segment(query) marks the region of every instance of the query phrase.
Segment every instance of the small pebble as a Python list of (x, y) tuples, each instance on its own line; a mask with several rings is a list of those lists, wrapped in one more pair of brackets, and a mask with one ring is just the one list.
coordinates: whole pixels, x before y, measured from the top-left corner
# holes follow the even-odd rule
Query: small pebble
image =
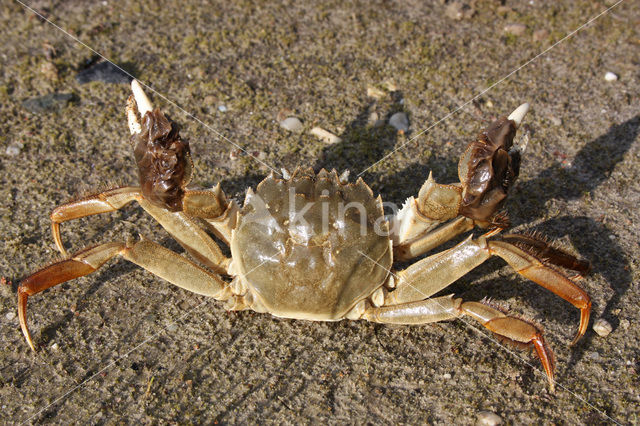
[(95, 81), (99, 81), (107, 83), (122, 83), (127, 84), (131, 82), (131, 77), (125, 72), (117, 66), (110, 62), (104, 61), (93, 65), (81, 71), (76, 74), (76, 81), (81, 84), (84, 84)]
[(53, 350), (57, 350), (59, 346), (57, 343), (53, 343), (51, 346), (52, 351)]
[(513, 24), (509, 24), (504, 27), (504, 32), (510, 34), (517, 36), (520, 36), (524, 34), (526, 30), (526, 26), (522, 24), (518, 24), (517, 23)]
[(219, 107), (218, 105), (218, 110), (223, 113), (227, 111), (227, 107), (224, 105), (220, 105)]
[(614, 81), (618, 80), (618, 75), (610, 71), (607, 71), (604, 77), (606, 81)]
[(380, 118), (378, 113), (374, 111), (369, 115), (368, 120), (368, 124), (376, 128), (381, 127), (385, 124), (384, 120)]
[(594, 322), (593, 329), (599, 336), (604, 337), (608, 336), (612, 331), (613, 330), (612, 326), (609, 322), (604, 319), (601, 318)]
[(452, 375), (449, 373), (444, 373), (442, 376), (443, 379), (448, 380), (452, 378)]
[(12, 320), (16, 317), (16, 313), (14, 311), (10, 311), (6, 313), (5, 318), (10, 321)]
[(399, 112), (392, 115), (389, 120), (389, 125), (395, 128), (400, 132), (404, 133), (408, 131), (409, 127), (409, 123), (408, 118), (406, 114), (402, 112)]
[(313, 127), (315, 128), (311, 129), (311, 133), (326, 143), (331, 144), (333, 144), (341, 142), (341, 138), (337, 136), (326, 130), (319, 127)]
[(238, 159), (240, 155), (240, 151), (238, 150), (232, 150), (231, 152), (230, 150), (229, 156), (231, 160), (236, 160)]
[(24, 146), (21, 142), (17, 142), (9, 145), (6, 149), (6, 154), (9, 156), (15, 156), (19, 155), (21, 151)]
[(488, 411), (482, 411), (477, 413), (477, 425), (489, 426), (493, 426), (498, 425), (502, 423), (502, 418), (496, 414), (492, 412)]
[(303, 126), (301, 121), (296, 117), (287, 117), (287, 118), (280, 122), (280, 126), (285, 129), (294, 132), (298, 132), (302, 131)]

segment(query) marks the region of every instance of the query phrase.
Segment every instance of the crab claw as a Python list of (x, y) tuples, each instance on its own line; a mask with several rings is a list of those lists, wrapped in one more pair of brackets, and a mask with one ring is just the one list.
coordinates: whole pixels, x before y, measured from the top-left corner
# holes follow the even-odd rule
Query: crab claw
[[(190, 180), (192, 165), (190, 154), (189, 144), (180, 137), (178, 126), (170, 120), (158, 109), (154, 110), (151, 102), (144, 92), (138, 80), (133, 80), (131, 86), (133, 94), (127, 102), (127, 116), (134, 146), (134, 155), (139, 171), (140, 186), (145, 199), (170, 211), (182, 211), (182, 201), (184, 194), (184, 189)], [(137, 117), (139, 111), (141, 120)]]
[(524, 118), (529, 109), (529, 103), (524, 103), (515, 110), (507, 117), (500, 118), (492, 123), (474, 141), (470, 143), (460, 160), (458, 170), (459, 178), (463, 188), (460, 214), (486, 225), (498, 225), (502, 221), (497, 213), (507, 196), (508, 191), (518, 177), (520, 161), (520, 157), (523, 147), (518, 146), (514, 147), (514, 137)]

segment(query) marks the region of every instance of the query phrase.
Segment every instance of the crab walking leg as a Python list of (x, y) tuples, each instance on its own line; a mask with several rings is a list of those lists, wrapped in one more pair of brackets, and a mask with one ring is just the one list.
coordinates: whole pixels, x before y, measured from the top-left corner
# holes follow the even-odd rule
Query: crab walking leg
[(490, 255), (485, 238), (481, 237), (475, 240), (470, 236), (458, 245), (450, 249), (423, 259), (413, 264), (396, 274), (396, 289), (389, 293), (385, 301), (385, 305), (397, 305), (422, 300), (427, 298), (448, 286), (488, 259)]
[(455, 299), (450, 295), (416, 302), (412, 302), (399, 305), (370, 308), (364, 312), (363, 318), (371, 322), (397, 324), (417, 325), (458, 318), (464, 316), (469, 316), (497, 335), (517, 345), (533, 345), (545, 371), (552, 393), (554, 389), (554, 375), (555, 365), (552, 351), (546, 344), (541, 332), (538, 328), (526, 321), (508, 315), (490, 306), (476, 302), (464, 302), (459, 298)]
[(231, 235), (234, 228), (238, 210), (238, 205), (232, 200), (229, 202), (218, 184), (209, 190), (186, 190), (183, 199), (183, 210), (188, 216), (203, 219), (215, 235), (229, 245), (231, 241)]
[(26, 339), (31, 348), (36, 351), (27, 325), (26, 310), (28, 297), (54, 286), (91, 273), (97, 270), (106, 262), (116, 256), (121, 256), (173, 284), (192, 292), (221, 300), (225, 300), (231, 295), (229, 285), (216, 274), (207, 271), (185, 258), (158, 244), (146, 239), (130, 244), (115, 242), (103, 244), (79, 252), (70, 258), (57, 262), (38, 271), (23, 280), (18, 287), (18, 311), (21, 328)]
[(466, 217), (459, 217), (422, 236), (413, 240), (406, 242), (394, 247), (394, 259), (399, 261), (408, 260), (419, 256), (441, 245), (459, 235), (474, 228), (474, 221)]
[(555, 269), (544, 263), (535, 256), (505, 241), (487, 241), (490, 233), (475, 240), (470, 237), (453, 248), (420, 260), (397, 274), (396, 289), (388, 294), (385, 305), (395, 305), (422, 300), (440, 291), (494, 255), (501, 257), (518, 273), (547, 289), (572, 304), (581, 311), (580, 325), (572, 345), (586, 332), (590, 315), (591, 303), (588, 294), (567, 277)]
[[(589, 295), (576, 284), (568, 278), (556, 270), (548, 266), (543, 263), (533, 255), (511, 244), (504, 241), (491, 241), (489, 244), (490, 250), (495, 254), (501, 257), (518, 273), (539, 285), (551, 291), (565, 300), (571, 303), (581, 311), (580, 325), (577, 333), (571, 344), (575, 344), (587, 330), (590, 315), (591, 303)], [(550, 261), (555, 260), (550, 257)]]
[(60, 231), (60, 224), (67, 221), (103, 213), (112, 212), (121, 208), (131, 202), (141, 198), (140, 188), (136, 187), (119, 187), (97, 194), (91, 195), (75, 201), (64, 204), (54, 209), (50, 216), (52, 224), (52, 232), (54, 240), (58, 249), (64, 256), (69, 256), (62, 242)]
[[(226, 273), (226, 268), (229, 262), (213, 239), (190, 219), (188, 214), (181, 212), (172, 212), (154, 205), (144, 199), (139, 187), (123, 187), (110, 190), (59, 206), (51, 213), (52, 229), (53, 237), (57, 247), (64, 256), (69, 256), (63, 245), (60, 232), (60, 224), (67, 221), (102, 213), (112, 212), (121, 208), (132, 201), (136, 201), (151, 215), (195, 258), (218, 273)], [(232, 216), (225, 210), (229, 208), (223, 193), (218, 187), (217, 191), (185, 191), (185, 200), (199, 199), (198, 205), (193, 201), (184, 204), (196, 213), (207, 218), (225, 218)]]
[(227, 273), (227, 268), (231, 260), (223, 254), (220, 248), (214, 240), (184, 212), (172, 212), (157, 206), (143, 199), (139, 199), (140, 206), (156, 220), (186, 251), (203, 264), (211, 268), (218, 273)]

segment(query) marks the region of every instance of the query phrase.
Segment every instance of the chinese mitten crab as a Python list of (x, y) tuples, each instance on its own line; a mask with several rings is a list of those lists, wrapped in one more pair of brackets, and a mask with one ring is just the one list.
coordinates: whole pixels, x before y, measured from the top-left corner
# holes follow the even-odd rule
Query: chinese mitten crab
[[(58, 248), (67, 257), (34, 273), (19, 283), (18, 306), (21, 327), (28, 344), (36, 350), (26, 322), (27, 298), (55, 285), (92, 273), (118, 255), (184, 289), (226, 302), (227, 310), (250, 309), (286, 318), (326, 321), (365, 319), (377, 323), (422, 324), (468, 316), (508, 342), (534, 346), (553, 389), (554, 358), (539, 328), (486, 303), (462, 300), (451, 295), (431, 297), (494, 255), (503, 258), (516, 272), (558, 295), (580, 310), (580, 324), (574, 343), (587, 331), (591, 305), (589, 295), (573, 282), (587, 272), (590, 264), (558, 249), (536, 236), (509, 234), (496, 237), (508, 221), (498, 211), (517, 176), (524, 143), (514, 143), (514, 137), (529, 106), (524, 103), (509, 116), (496, 120), (469, 145), (459, 161), (459, 183), (449, 185), (437, 184), (430, 174), (416, 198), (410, 197), (399, 212), (390, 218), (384, 217), (381, 199), (361, 179), (349, 184), (334, 171), (300, 169), (282, 179), (270, 175), (253, 190), (249, 189), (242, 207), (225, 196), (219, 185), (209, 190), (189, 189), (192, 166), (188, 143), (182, 140), (175, 125), (152, 105), (136, 80), (126, 108), (140, 180), (139, 185), (115, 188), (62, 205), (51, 213), (53, 237)], [(102, 243), (68, 256), (59, 233), (61, 222), (115, 210), (135, 201), (169, 232), (194, 260), (188, 259), (144, 237), (136, 241)], [(421, 259), (402, 270), (392, 271), (394, 261), (414, 259), (476, 226), (489, 229), (484, 235), (467, 238), (454, 247)], [(204, 226), (230, 247), (231, 258), (226, 257)], [(560, 271), (560, 267), (578, 272), (572, 279)]]

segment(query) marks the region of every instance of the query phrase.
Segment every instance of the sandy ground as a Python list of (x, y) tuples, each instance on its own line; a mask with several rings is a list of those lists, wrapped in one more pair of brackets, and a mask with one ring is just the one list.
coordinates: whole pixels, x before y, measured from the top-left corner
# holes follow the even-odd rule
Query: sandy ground
[[(312, 423), (475, 423), (480, 411), (493, 411), (508, 423), (638, 423), (640, 414), (638, 313), (640, 166), (638, 135), (640, 131), (640, 3), (627, 0), (567, 40), (560, 40), (614, 3), (595, 1), (557, 2), (553, 1), (473, 2), (459, 21), (442, 2), (284, 2), (256, 5), (251, 2), (183, 2), (179, 5), (143, 1), (65, 2), (36, 1), (31, 5), (70, 34), (66, 35), (14, 1), (0, 5), (0, 190), (1, 276), (14, 284), (1, 286), (0, 417), (3, 423), (212, 423)], [(361, 322), (316, 323), (278, 319), (254, 312), (227, 313), (218, 303), (179, 289), (124, 261), (113, 261), (102, 270), (29, 299), (29, 321), (40, 351), (33, 353), (22, 338), (16, 316), (16, 285), (23, 276), (58, 256), (50, 235), (48, 213), (57, 205), (83, 193), (121, 182), (137, 182), (123, 109), (129, 91), (125, 84), (77, 83), (76, 74), (96, 58), (88, 47), (116, 62), (158, 91), (151, 97), (180, 124), (191, 143), (199, 186), (221, 182), (227, 193), (239, 199), (274, 168), (302, 165), (362, 171), (376, 193), (397, 204), (417, 191), (431, 169), (440, 182), (456, 180), (456, 161), (468, 141), (489, 121), (527, 100), (534, 107), (527, 119), (533, 134), (518, 182), (507, 206), (515, 230), (538, 230), (593, 262), (594, 272), (580, 283), (593, 299), (593, 319), (604, 318), (614, 327), (609, 337), (599, 337), (591, 328), (576, 346), (568, 347), (578, 322), (578, 310), (551, 293), (514, 275), (500, 260), (491, 260), (449, 288), (469, 301), (487, 297), (542, 326), (557, 358), (558, 392), (550, 395), (540, 363), (529, 353), (502, 346), (484, 331), (460, 321), (417, 327), (390, 327)], [(136, 206), (63, 225), (63, 239), (71, 250), (140, 233), (179, 251), (179, 246)], [(72, 101), (34, 115), (21, 104), (25, 100), (52, 93), (72, 93)], [(372, 127), (373, 112), (383, 120), (399, 110), (409, 115), (410, 131), (400, 136), (390, 126)], [(301, 118), (305, 128), (301, 134), (279, 128), (278, 119), (289, 114)], [(342, 137), (340, 144), (327, 145), (308, 132), (318, 125)], [(368, 86), (383, 91), (379, 101), (367, 96)], [(607, 70), (620, 77), (606, 82)]]

